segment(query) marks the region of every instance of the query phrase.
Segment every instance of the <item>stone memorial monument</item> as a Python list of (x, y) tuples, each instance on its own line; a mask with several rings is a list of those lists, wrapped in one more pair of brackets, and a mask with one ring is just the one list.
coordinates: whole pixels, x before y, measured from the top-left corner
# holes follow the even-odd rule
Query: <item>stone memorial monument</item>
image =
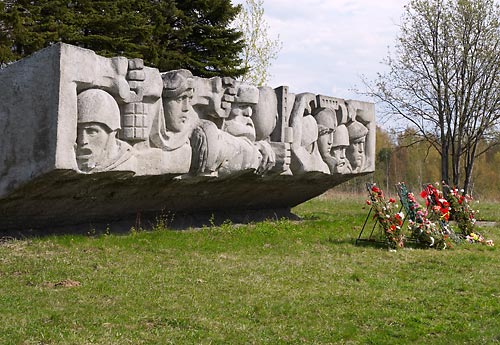
[(177, 219), (213, 214), (229, 218), (233, 216), (279, 216), (288, 214), (291, 208), (349, 179), (374, 171), (375, 141), (374, 104), (308, 93), (292, 94), (287, 87), (256, 87), (228, 77), (199, 78), (186, 69), (162, 72), (144, 65), (142, 60), (122, 57), (106, 58), (97, 55), (92, 51), (65, 44), (55, 44), (0, 70), (0, 232), (10, 230), (124, 224), (133, 224), (141, 219), (150, 221), (165, 214), (173, 215)]

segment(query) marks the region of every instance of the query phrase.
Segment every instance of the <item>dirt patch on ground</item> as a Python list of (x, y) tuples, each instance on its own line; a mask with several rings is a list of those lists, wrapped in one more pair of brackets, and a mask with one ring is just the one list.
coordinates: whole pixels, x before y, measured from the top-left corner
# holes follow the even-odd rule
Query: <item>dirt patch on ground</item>
[(51, 282), (46, 282), (42, 284), (43, 287), (50, 288), (68, 288), (77, 287), (81, 286), (81, 282), (69, 279), (67, 279), (55, 283)]

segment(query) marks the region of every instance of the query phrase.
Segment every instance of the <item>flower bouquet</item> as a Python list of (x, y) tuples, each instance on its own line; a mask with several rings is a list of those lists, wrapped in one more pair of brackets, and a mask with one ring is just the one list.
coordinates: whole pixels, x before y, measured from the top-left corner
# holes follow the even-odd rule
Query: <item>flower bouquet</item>
[(404, 247), (404, 242), (405, 236), (402, 228), (404, 216), (403, 212), (397, 212), (396, 200), (392, 197), (386, 202), (383, 191), (374, 184), (373, 184), (369, 190), (370, 196), (370, 200), (367, 200), (367, 204), (371, 205), (375, 213), (373, 218), (378, 220), (378, 222), (384, 233), (387, 243), (390, 248), (395, 249)]
[[(414, 194), (410, 192), (407, 192), (406, 187), (403, 188), (399, 187), (406, 192), (402, 197), (406, 197), (406, 202), (408, 205), (408, 210), (407, 210), (409, 221), (408, 227), (411, 233), (411, 235), (416, 241), (418, 243), (424, 246), (439, 249), (444, 249), (450, 246), (449, 241), (449, 235), (443, 231), (442, 227), (435, 222), (428, 219), (428, 211), (419, 204)], [(441, 213), (440, 208), (439, 211)]]

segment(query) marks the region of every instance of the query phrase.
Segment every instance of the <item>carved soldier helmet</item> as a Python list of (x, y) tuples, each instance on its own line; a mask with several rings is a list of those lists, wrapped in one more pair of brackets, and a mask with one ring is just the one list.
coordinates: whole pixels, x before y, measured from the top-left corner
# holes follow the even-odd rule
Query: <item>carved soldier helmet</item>
[(259, 92), (258, 88), (252, 85), (245, 84), (241, 84), (238, 88), (237, 94), (235, 95), (234, 102), (238, 103), (257, 104), (259, 100)]
[(349, 138), (351, 141), (359, 139), (364, 137), (368, 134), (368, 130), (364, 125), (357, 121), (354, 121), (350, 124), (349, 124), (347, 128), (349, 133)]
[(333, 135), (332, 147), (343, 146), (349, 146), (349, 135), (348, 130), (346, 126), (342, 124), (343, 125), (338, 125), (334, 134)]
[(111, 131), (115, 131), (121, 128), (120, 123), (120, 111), (116, 100), (106, 91), (98, 89), (89, 89), (78, 94), (77, 100), (78, 118), (77, 123), (88, 123), (92, 122), (99, 123), (106, 125)]
[(315, 116), (316, 122), (318, 123), (319, 133), (319, 135), (321, 135), (329, 133), (336, 130), (337, 124), (336, 114), (332, 109), (326, 108), (318, 112)]
[(307, 147), (316, 141), (317, 141), (318, 137), (318, 126), (313, 116), (309, 115), (303, 117), (302, 122), (302, 131), (301, 146)]
[(183, 92), (189, 89), (193, 88), (194, 81), (192, 73), (188, 70), (182, 69), (167, 72), (162, 74), (163, 86), (163, 95), (167, 98), (173, 98), (179, 96)]

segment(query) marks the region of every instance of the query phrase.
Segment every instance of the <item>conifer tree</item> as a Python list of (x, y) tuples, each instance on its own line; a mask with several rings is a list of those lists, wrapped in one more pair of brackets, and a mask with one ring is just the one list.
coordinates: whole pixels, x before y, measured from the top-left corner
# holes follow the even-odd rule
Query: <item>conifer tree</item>
[(114, 56), (121, 55), (131, 58), (143, 58), (146, 64), (158, 68), (162, 71), (181, 68), (190, 69), (196, 75), (208, 77), (218, 75), (237, 77), (245, 72), (238, 57), (244, 45), (240, 32), (230, 28), (230, 24), (239, 11), (239, 7), (231, 4), (230, 0), (99, 0), (40, 0), (36, 1), (22, 0), (5, 0), (0, 3), (0, 64), (5, 64), (16, 60), (57, 42), (63, 42), (94, 50), (99, 54), (105, 56)]

